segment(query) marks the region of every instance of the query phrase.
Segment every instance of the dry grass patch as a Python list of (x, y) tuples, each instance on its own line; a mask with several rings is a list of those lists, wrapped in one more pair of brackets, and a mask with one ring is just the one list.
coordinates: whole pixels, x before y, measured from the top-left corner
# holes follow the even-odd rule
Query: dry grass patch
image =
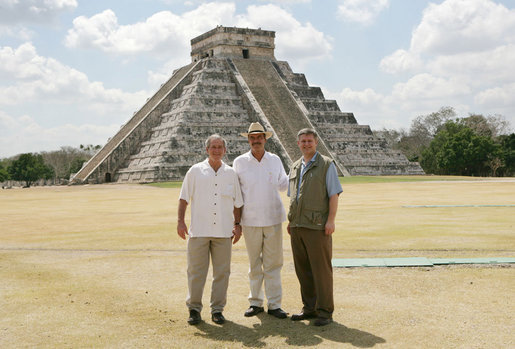
[[(243, 239), (233, 250), (233, 263), (228, 302), (225, 313), (228, 322), (223, 326), (212, 324), (207, 306), (202, 314), (205, 321), (195, 328), (186, 323), (186, 272), (185, 243), (175, 235), (178, 189), (135, 185), (104, 185), (3, 190), (0, 196), (0, 347), (126, 347), (239, 348), (243, 347), (278, 348), (302, 346), (315, 347), (441, 348), (446, 347), (479, 348), (513, 347), (515, 327), (512, 291), (515, 287), (515, 268), (511, 266), (465, 266), (422, 268), (365, 268), (335, 269), (335, 323), (320, 329), (303, 322), (276, 319), (264, 314), (247, 319), (242, 314), (248, 306), (247, 258)], [(347, 183), (340, 201), (334, 245), (334, 258), (419, 256), (428, 257), (513, 257), (515, 249), (514, 207), (476, 208), (404, 208), (405, 205), (515, 204), (515, 182), (483, 181), (479, 182)], [(300, 310), (300, 297), (287, 234), (284, 235), (285, 263), (283, 270), (284, 309), (291, 313)], [(204, 291), (204, 303), (209, 304), (210, 283)]]

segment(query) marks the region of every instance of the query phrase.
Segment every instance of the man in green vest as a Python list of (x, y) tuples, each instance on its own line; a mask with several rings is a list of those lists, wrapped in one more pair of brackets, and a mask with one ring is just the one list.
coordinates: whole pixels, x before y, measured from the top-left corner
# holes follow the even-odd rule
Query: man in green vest
[(314, 326), (324, 326), (332, 322), (332, 314), (334, 310), (332, 264), (332, 234), (335, 230), (335, 220), (338, 204), (338, 198), (342, 190), (338, 177), (336, 167), (332, 159), (317, 152), (318, 136), (315, 130), (307, 128), (299, 131), (297, 137), (297, 143), (303, 155), (300, 159), (295, 162), (290, 169), (288, 195), (290, 199), (290, 206), (288, 216), (289, 223), (287, 229), (290, 235), (295, 269), (300, 284), (303, 307), (301, 312), (290, 317), (294, 321), (315, 318)]

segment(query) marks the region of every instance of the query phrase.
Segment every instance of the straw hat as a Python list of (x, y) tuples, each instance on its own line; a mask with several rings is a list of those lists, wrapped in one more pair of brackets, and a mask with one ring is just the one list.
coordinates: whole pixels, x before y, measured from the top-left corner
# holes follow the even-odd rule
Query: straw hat
[(264, 134), (266, 139), (270, 138), (271, 137), (273, 133), (265, 131), (263, 127), (259, 122), (255, 122), (250, 125), (247, 133), (240, 133), (243, 137), (248, 138), (249, 134), (262, 133)]

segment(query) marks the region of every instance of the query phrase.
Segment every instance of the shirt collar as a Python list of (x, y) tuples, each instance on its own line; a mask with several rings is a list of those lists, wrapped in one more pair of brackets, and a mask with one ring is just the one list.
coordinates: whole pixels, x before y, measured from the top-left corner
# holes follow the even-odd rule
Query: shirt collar
[[(253, 155), (251, 151), (249, 151), (248, 154), (249, 160), (253, 160), (257, 161), (257, 160)], [(261, 160), (262, 161), (263, 159), (267, 159), (270, 155), (268, 154), (270, 153), (265, 150), (265, 152)]]
[[(209, 163), (209, 158), (206, 158), (202, 163), (204, 167), (205, 168), (213, 170), (214, 173), (214, 170)], [(222, 159), (222, 163), (221, 166), (218, 171), (222, 170), (224, 169), (226, 165), (224, 161)]]
[(318, 153), (318, 151), (316, 151), (312, 158), (311, 157), (310, 161), (306, 164), (303, 156), (302, 160), (302, 165), (306, 167), (315, 161), (317, 157)]

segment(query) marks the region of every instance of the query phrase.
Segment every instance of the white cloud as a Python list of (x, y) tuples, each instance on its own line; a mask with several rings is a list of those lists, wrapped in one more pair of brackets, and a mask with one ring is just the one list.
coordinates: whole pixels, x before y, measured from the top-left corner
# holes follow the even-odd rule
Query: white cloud
[[(453, 106), (459, 115), (465, 116), (472, 112), (489, 114), (510, 112), (508, 106), (513, 104), (515, 73), (513, 66), (515, 59), (515, 10), (511, 10), (490, 0), (446, 0), (439, 4), (430, 4), (423, 13), (421, 22), (412, 33), (411, 44), (409, 50), (399, 49), (381, 60), (380, 67), (382, 71), (398, 75), (408, 73), (414, 74), (405, 81), (395, 84), (388, 98), (393, 103), (397, 103), (402, 110), (425, 110), (432, 107), (432, 112), (446, 105)], [(507, 114), (508, 118), (513, 120), (513, 116)]]
[(447, 55), (466, 52), (476, 52), (494, 49), (504, 43), (513, 43), (515, 39), (515, 10), (511, 10), (490, 0), (447, 0), (440, 4), (430, 4), (424, 12), (422, 21), (414, 31), (411, 42), (411, 50), (416, 54)]
[(237, 26), (242, 27), (256, 28), (260, 27), (276, 31), (276, 35), (275, 42), (276, 46), (275, 55), (277, 59), (287, 60), (291, 63), (302, 66), (309, 61), (329, 58), (332, 50), (331, 38), (322, 32), (313, 27), (310, 22), (303, 24), (296, 20), (291, 13), (275, 5), (270, 4), (262, 6), (248, 6), (246, 14), (238, 16)]
[(81, 144), (104, 144), (118, 129), (120, 125), (112, 125), (102, 126), (90, 124), (84, 124), (78, 125), (66, 124), (53, 127), (44, 127), (33, 118), (26, 115), (18, 117), (11, 116), (0, 110), (0, 158), (22, 153), (58, 150), (62, 146), (73, 146), (77, 147)]
[(378, 130), (383, 127), (400, 129), (401, 128), (409, 128), (411, 119), (419, 115), (424, 115), (438, 110), (443, 106), (452, 105), (459, 114), (465, 116), (470, 112), (470, 106), (467, 102), (467, 95), (471, 94), (470, 88), (458, 80), (437, 78), (429, 74), (417, 74), (406, 82), (395, 84), (391, 92), (386, 94), (378, 92), (371, 88), (366, 88), (362, 90), (354, 90), (350, 88), (345, 88), (339, 92), (324, 91), (325, 98), (335, 99), (343, 112), (349, 111), (353, 112), (359, 124), (370, 125), (372, 129)]
[(465, 84), (458, 80), (436, 77), (430, 74), (419, 74), (414, 76), (405, 83), (398, 83), (393, 86), (392, 96), (399, 100), (406, 101), (412, 100), (431, 99), (440, 100), (448, 98), (470, 94), (471, 91), (468, 85)]
[(423, 65), (423, 63), (419, 56), (412, 53), (403, 49), (399, 49), (389, 56), (386, 57), (381, 60), (380, 65), (381, 70), (393, 74), (406, 71), (415, 71), (420, 69)]
[(381, 12), (389, 7), (389, 0), (343, 0), (341, 4), (338, 7), (338, 15), (342, 17), (343, 19), (351, 22), (355, 22), (359, 23), (363, 25), (368, 25), (372, 24), (375, 19)]
[(176, 15), (169, 11), (159, 12), (146, 19), (146, 21), (128, 25), (119, 25), (117, 15), (110, 9), (88, 18), (83, 16), (76, 18), (73, 22), (73, 28), (68, 31), (65, 42), (68, 47), (72, 48), (95, 49), (110, 53), (123, 54), (132, 54), (151, 53), (162, 58), (171, 56), (182, 57), (189, 57), (190, 39), (220, 25), (256, 28), (260, 27), (276, 31), (276, 56), (302, 63), (307, 61), (329, 57), (332, 49), (331, 38), (316, 29), (309, 23), (302, 24), (294, 18), (291, 13), (276, 5), (249, 6), (244, 14), (236, 15), (236, 8), (234, 3), (203, 3), (193, 10), (180, 15)]
[(367, 88), (361, 91), (355, 91), (349, 88), (344, 88), (340, 94), (340, 99), (343, 105), (364, 106), (383, 103), (385, 102), (385, 98), (382, 94), (375, 92), (372, 88)]
[[(512, 47), (515, 42), (515, 10), (510, 10), (505, 7), (490, 0), (447, 0), (440, 4), (430, 4), (424, 12), (421, 22), (413, 32), (411, 40), (411, 45), (408, 51), (400, 49), (383, 59), (380, 65), (383, 70), (390, 73), (397, 73), (416, 69), (421, 70), (425, 64), (428, 70), (434, 69), (434, 73), (446, 75), (459, 71), (472, 76), (483, 64), (489, 64), (493, 58), (496, 62), (491, 66), (501, 66), (499, 70), (503, 70), (513, 54)], [(508, 57), (503, 58), (503, 54), (508, 52)], [(468, 68), (476, 71), (464, 71)]]
[(275, 3), (279, 4), (283, 4), (287, 5), (294, 4), (311, 3), (311, 0), (259, 0), (262, 2)]
[(0, 83), (0, 105), (12, 105), (30, 102), (57, 102), (61, 104), (72, 103), (80, 103), (86, 108), (105, 115), (115, 110), (133, 110), (141, 105), (148, 93), (144, 91), (133, 93), (127, 93), (117, 89), (106, 89), (101, 82), (91, 82), (85, 74), (61, 63), (54, 59), (38, 55), (34, 46), (30, 43), (25, 43), (14, 49), (10, 47), (0, 47), (0, 59), (3, 63), (0, 67), (0, 75), (3, 79)]
[(23, 26), (18, 24), (16, 25), (2, 26), (0, 23), (0, 37), (11, 37), (19, 39), (23, 41), (27, 41), (29, 40), (34, 36), (34, 32)]
[(515, 80), (515, 69), (513, 69), (513, 62), (515, 62), (515, 44), (508, 44), (499, 46), (493, 49), (479, 52), (467, 52), (450, 55), (443, 55), (434, 57), (427, 64), (427, 69), (433, 74), (440, 76), (453, 76), (468, 80), (470, 84), (476, 87), (483, 87), (486, 85), (492, 85), (510, 82)]
[(508, 84), (497, 87), (484, 90), (476, 94), (475, 99), (476, 104), (488, 108), (499, 108), (499, 110), (509, 107), (515, 107), (515, 99), (513, 98), (515, 95), (515, 83)]
[(75, 9), (78, 5), (76, 0), (4, 0), (0, 0), (0, 24), (5, 25), (10, 25), (18, 23), (24, 23), (28, 22), (37, 23), (42, 23), (51, 22), (61, 13)]
[(234, 3), (209, 3), (201, 5), (194, 10), (187, 12), (180, 16), (168, 11), (159, 12), (146, 19), (146, 21), (128, 25), (119, 25), (117, 15), (111, 10), (106, 10), (89, 18), (81, 16), (73, 20), (73, 28), (69, 30), (65, 40), (66, 45), (71, 48), (97, 49), (106, 52), (121, 54), (137, 54), (149, 52), (163, 56), (168, 56), (172, 53), (183, 52), (188, 52), (190, 39), (227, 21), (233, 21), (235, 9)]

